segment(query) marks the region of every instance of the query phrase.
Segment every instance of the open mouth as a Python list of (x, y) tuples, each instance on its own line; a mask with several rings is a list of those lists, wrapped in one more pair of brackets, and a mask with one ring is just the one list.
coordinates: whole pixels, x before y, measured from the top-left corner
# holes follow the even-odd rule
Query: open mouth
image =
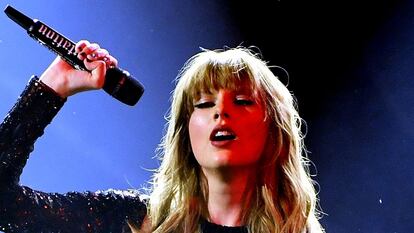
[(232, 130), (228, 129), (214, 129), (210, 136), (210, 140), (213, 141), (223, 141), (232, 140), (236, 139), (236, 135), (235, 134)]

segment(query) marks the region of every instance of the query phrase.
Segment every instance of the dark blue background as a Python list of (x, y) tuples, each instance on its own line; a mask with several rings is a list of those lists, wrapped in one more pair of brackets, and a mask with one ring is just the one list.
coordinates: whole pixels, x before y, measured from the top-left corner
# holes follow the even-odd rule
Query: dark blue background
[[(170, 93), (174, 87), (174, 79), (183, 63), (201, 47), (210, 49), (241, 45), (258, 47), (269, 64), (281, 66), (288, 70), (290, 77), (280, 76), (298, 98), (300, 113), (307, 123), (307, 135), (306, 142), (310, 158), (315, 164), (312, 171), (319, 186), (322, 209), (326, 214), (321, 222), (329, 233), (371, 232), (375, 233), (410, 232), (414, 227), (414, 178), (413, 159), (414, 109), (414, 45), (414, 3), (409, 1), (298, 1), (292, 0), (243, 2), (239, 1), (195, 1), (191, 0), (121, 1), (88, 0), (66, 1), (32, 1), (0, 1), (5, 7), (8, 3), (33, 18), (37, 18), (73, 40), (87, 39), (98, 42), (120, 60), (119, 66), (129, 71), (146, 86), (146, 93), (135, 107), (123, 105), (102, 91), (93, 91), (70, 97), (67, 103), (37, 143), (21, 179), (21, 183), (45, 191), (59, 192), (109, 189), (141, 188), (150, 179), (152, 169), (158, 167), (158, 162), (152, 158), (163, 133), (165, 123), (164, 116), (168, 109)], [(1, 13), (0, 23), (0, 114), (5, 115), (13, 104), (32, 74), (40, 75), (55, 56), (27, 36), (21, 28)]]

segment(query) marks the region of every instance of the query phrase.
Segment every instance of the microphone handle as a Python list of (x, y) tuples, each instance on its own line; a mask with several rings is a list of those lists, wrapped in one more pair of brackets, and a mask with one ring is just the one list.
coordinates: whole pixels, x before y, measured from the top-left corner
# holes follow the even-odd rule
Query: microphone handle
[[(77, 58), (77, 54), (75, 51), (75, 43), (62, 35), (37, 19), (35, 19), (27, 31), (29, 35), (41, 44), (45, 46), (58, 55), (75, 68), (81, 70), (86, 70), (86, 69), (82, 61)], [(102, 89), (115, 98), (124, 103), (132, 106), (136, 104), (142, 95), (144, 91), (143, 85), (135, 79), (126, 71), (116, 67), (112, 67), (107, 70), (105, 78), (105, 82)]]
[[(87, 70), (82, 61), (77, 58), (77, 54), (75, 51), (75, 43), (42, 22), (36, 19), (32, 20), (32, 19), (8, 5), (5, 10), (5, 13), (14, 21), (24, 28), (31, 37), (58, 55), (75, 68), (81, 70)], [(115, 98), (124, 103), (132, 106), (136, 104), (144, 92), (144, 86), (128, 72), (116, 67), (111, 67), (106, 71), (105, 82), (103, 88), (106, 92)]]

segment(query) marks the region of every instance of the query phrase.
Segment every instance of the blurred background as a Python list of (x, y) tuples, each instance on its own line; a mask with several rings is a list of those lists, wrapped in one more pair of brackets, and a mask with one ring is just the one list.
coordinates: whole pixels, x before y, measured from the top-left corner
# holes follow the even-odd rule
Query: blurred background
[[(170, 94), (174, 87), (174, 79), (184, 62), (203, 47), (209, 49), (239, 46), (256, 46), (269, 64), (284, 67), (289, 73), (289, 78), (278, 70), (274, 70), (297, 98), (300, 114), (307, 123), (306, 145), (314, 165), (311, 169), (318, 186), (321, 207), (325, 214), (321, 221), (328, 233), (344, 233), (359, 232), (390, 233), (411, 232), (414, 227), (414, 159), (412, 155), (414, 150), (414, 45), (414, 2), (406, 0), (329, 1), (259, 0), (244, 3), (239, 1), (163, 0), (138, 0), (108, 1), (104, 0), (38, 1), (11, 0), (1, 2), (4, 7), (9, 4), (29, 16), (40, 20), (74, 41), (85, 39), (99, 43), (118, 58), (120, 67), (127, 70), (145, 85), (146, 91), (136, 106), (132, 107), (122, 104), (102, 91), (94, 91), (70, 97), (61, 111), (38, 141), (21, 178), (21, 184), (47, 192), (59, 192), (114, 189), (142, 188), (151, 177), (151, 169), (158, 168), (158, 161), (153, 156), (164, 131), (165, 115), (168, 111)], [(0, 115), (5, 116), (23, 89), (31, 75), (40, 75), (56, 56), (27, 36), (25, 31), (4, 14), (0, 14)]]

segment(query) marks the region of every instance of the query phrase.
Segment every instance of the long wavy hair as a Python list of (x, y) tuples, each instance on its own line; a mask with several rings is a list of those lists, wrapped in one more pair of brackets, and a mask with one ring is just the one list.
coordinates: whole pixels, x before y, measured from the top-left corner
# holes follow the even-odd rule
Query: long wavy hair
[(319, 223), (318, 201), (313, 182), (309, 173), (309, 164), (303, 142), (302, 121), (298, 114), (295, 98), (281, 81), (272, 72), (267, 64), (252, 49), (238, 47), (218, 50), (204, 50), (188, 60), (177, 77), (176, 87), (172, 96), (172, 104), (167, 117), (168, 122), (166, 132), (159, 146), (158, 155), (161, 162), (159, 169), (155, 172), (151, 182), (152, 188), (149, 201), (149, 216), (151, 224), (151, 231), (158, 233), (182, 232), (187, 233), (200, 232), (199, 225), (201, 219), (208, 219), (207, 203), (208, 195), (207, 181), (198, 164), (191, 149), (188, 126), (190, 117), (194, 109), (193, 101), (202, 90), (208, 90), (220, 88), (236, 88), (242, 82), (249, 82), (252, 89), (258, 96), (264, 104), (267, 118), (271, 119), (266, 147), (259, 164), (259, 174), (254, 182), (255, 190), (252, 190), (251, 201), (245, 206), (242, 221), (248, 228), (249, 232), (274, 233), (319, 233), (324, 231)]

